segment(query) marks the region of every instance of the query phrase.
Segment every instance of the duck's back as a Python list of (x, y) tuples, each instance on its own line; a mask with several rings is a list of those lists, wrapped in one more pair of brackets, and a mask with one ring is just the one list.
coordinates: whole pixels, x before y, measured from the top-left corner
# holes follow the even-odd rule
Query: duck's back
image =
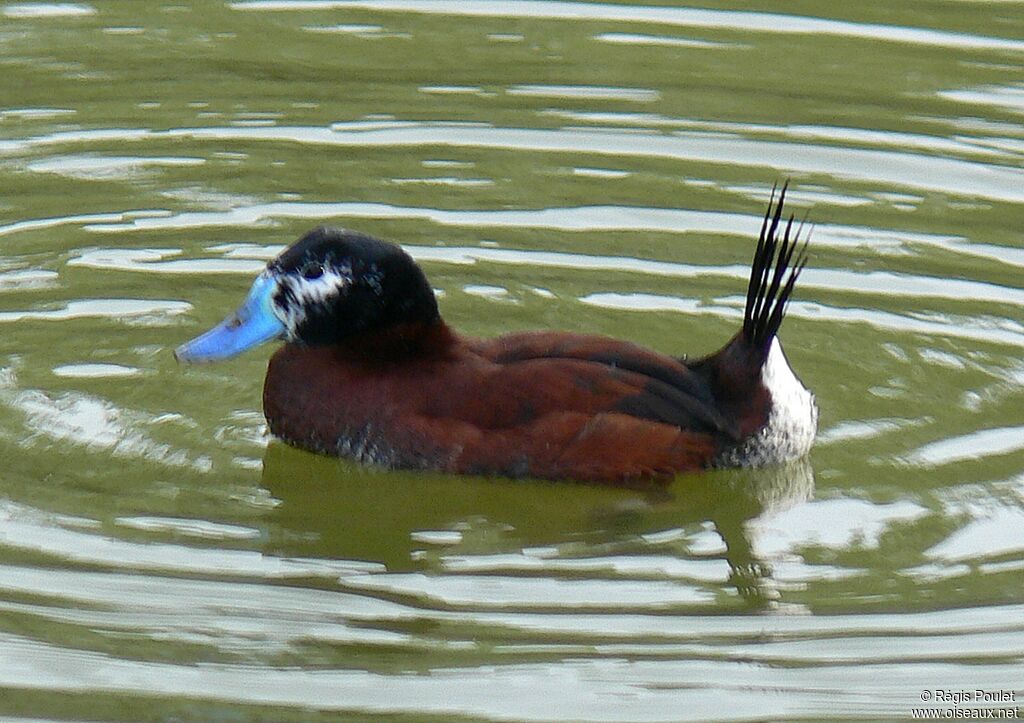
[(371, 339), (345, 348), (286, 345), (272, 359), (265, 384), (264, 408), (273, 433), (303, 448), (391, 467), (437, 469), (450, 472), (616, 482), (708, 467), (719, 452), (741, 438), (736, 423), (722, 415), (705, 379), (680, 361), (633, 344), (603, 337), (551, 332), (512, 334), (488, 340), (458, 338), (441, 324), (411, 350), (392, 339), (383, 344)]

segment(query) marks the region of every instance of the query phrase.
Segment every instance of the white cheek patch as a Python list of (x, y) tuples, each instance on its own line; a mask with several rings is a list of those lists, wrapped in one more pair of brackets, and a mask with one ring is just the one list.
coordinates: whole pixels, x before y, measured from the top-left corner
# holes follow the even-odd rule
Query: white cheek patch
[(341, 295), (352, 282), (351, 271), (347, 268), (325, 267), (321, 276), (314, 279), (309, 279), (302, 276), (289, 274), (281, 279), (279, 283), (284, 298), (275, 305), (279, 317), (287, 329), (289, 338), (295, 338), (297, 329), (308, 317), (311, 311), (319, 307), (325, 307), (334, 299)]

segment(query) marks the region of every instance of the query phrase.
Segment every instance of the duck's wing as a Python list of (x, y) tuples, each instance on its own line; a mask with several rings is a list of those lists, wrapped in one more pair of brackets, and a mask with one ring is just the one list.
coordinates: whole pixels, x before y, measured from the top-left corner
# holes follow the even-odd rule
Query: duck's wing
[(642, 420), (669, 425), (687, 431), (736, 440), (736, 426), (721, 414), (703, 380), (678, 360), (631, 343), (605, 337), (553, 332), (535, 332), (509, 335), (488, 341), (480, 351), (497, 366), (491, 382), (485, 385), (479, 403), (493, 426), (512, 426), (524, 420), (562, 411), (580, 412), (586, 414), (615, 413)]

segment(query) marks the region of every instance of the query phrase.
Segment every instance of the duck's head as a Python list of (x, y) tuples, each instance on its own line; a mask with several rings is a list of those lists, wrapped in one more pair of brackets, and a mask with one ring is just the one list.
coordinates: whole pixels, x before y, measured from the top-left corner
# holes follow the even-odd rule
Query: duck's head
[(177, 348), (174, 354), (179, 361), (194, 362), (212, 361), (230, 357), (264, 342), (275, 339), (308, 346), (338, 344), (354, 336), (405, 324), (434, 324), (439, 318), (435, 295), (422, 271), (407, 253), (397, 245), (355, 232), (327, 227), (320, 227), (308, 233), (273, 260), (257, 278), (240, 308), (211, 330)]

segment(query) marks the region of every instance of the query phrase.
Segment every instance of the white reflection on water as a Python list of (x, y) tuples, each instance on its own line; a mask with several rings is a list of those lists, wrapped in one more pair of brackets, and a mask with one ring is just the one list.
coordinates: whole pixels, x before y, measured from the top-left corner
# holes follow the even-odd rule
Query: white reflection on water
[(111, 26), (103, 28), (103, 34), (124, 36), (127, 35), (140, 35), (146, 33), (146, 28), (139, 26)]
[(494, 301), (506, 301), (511, 302), (515, 299), (510, 298), (509, 291), (506, 287), (489, 285), (475, 284), (471, 284), (463, 286), (463, 292), (470, 295)]
[(384, 30), (383, 26), (367, 24), (337, 24), (335, 25), (313, 26), (304, 26), (303, 30), (311, 32), (349, 34), (363, 36), (380, 36)]
[(117, 364), (95, 363), (79, 363), (73, 364), (60, 365), (53, 368), (52, 372), (55, 376), (67, 378), (112, 378), (138, 376), (143, 373), (141, 369)]
[(928, 558), (946, 563), (968, 563), (973, 567), (979, 560), (1017, 554), (1018, 558), (1006, 561), (1009, 569), (1020, 569), (1021, 563), (1019, 556), (1024, 550), (1024, 476), (1009, 481), (1011, 504), (996, 503), (984, 497), (979, 501), (969, 501), (953, 500), (947, 504), (947, 512), (952, 516), (970, 515), (970, 521), (950, 534), (946, 539), (924, 552)]
[(497, 577), (451, 574), (440, 576), (407, 572), (407, 574), (353, 575), (342, 577), (341, 582), (346, 589), (383, 592), (428, 600), (433, 604), (445, 606), (470, 606), (482, 610), (511, 607), (528, 609), (566, 606), (577, 610), (613, 608), (617, 611), (670, 609), (677, 606), (712, 602), (716, 597), (717, 588), (703, 590), (678, 580), (606, 580), (596, 579), (576, 580), (547, 577)]
[(257, 274), (265, 267), (264, 262), (244, 259), (204, 258), (200, 259), (167, 259), (182, 253), (180, 249), (132, 249), (93, 249), (82, 252), (67, 262), (67, 266), (126, 271), (141, 271), (192, 275), (197, 274), (222, 273)]
[(494, 185), (494, 181), (484, 178), (437, 177), (425, 177), (421, 178), (396, 178), (390, 179), (391, 183), (399, 185), (417, 184), (426, 185), (437, 185), (459, 187), (481, 187)]
[(81, 155), (53, 156), (28, 163), (25, 167), (32, 172), (50, 173), (83, 180), (113, 180), (128, 179), (149, 168), (172, 167), (192, 167), (204, 164), (205, 159), (192, 157), (149, 157)]
[(263, 534), (259, 529), (212, 522), (206, 520), (147, 516), (135, 516), (133, 517), (119, 517), (114, 521), (118, 526), (151, 532), (169, 533), (193, 538), (219, 540), (257, 539)]
[(906, 455), (905, 459), (908, 463), (932, 467), (973, 459), (1008, 454), (1024, 449), (1024, 426), (978, 430), (961, 436), (948, 438), (927, 444)]
[(66, 225), (98, 223), (126, 223), (141, 216), (152, 215), (169, 215), (168, 211), (139, 211), (85, 214), (19, 221), (4, 225), (0, 225), (0, 236), (4, 235), (50, 228)]
[(68, 392), (54, 396), (35, 389), (12, 393), (7, 390), (0, 391), (0, 403), (24, 416), (23, 446), (32, 446), (42, 441), (79, 445), (95, 450), (103, 450), (115, 457), (143, 459), (173, 467), (189, 467), (201, 472), (210, 471), (213, 462), (205, 455), (193, 455), (189, 451), (156, 441), (142, 430), (152, 424), (151, 415), (135, 410), (124, 409), (105, 399), (78, 392)]
[(632, 172), (612, 169), (581, 167), (576, 167), (571, 170), (575, 176), (598, 178), (625, 178), (630, 176)]
[(804, 546), (823, 546), (835, 549), (845, 549), (854, 546), (864, 548), (877, 547), (881, 536), (894, 522), (909, 522), (928, 514), (928, 509), (908, 501), (900, 501), (887, 504), (875, 504), (867, 501), (851, 499), (830, 499), (814, 501), (747, 523), (753, 538), (753, 545), (759, 554), (769, 558), (792, 552)]
[(0, 110), (0, 119), (44, 119), (72, 115), (76, 114), (77, 110), (73, 109), (59, 108), (9, 108)]
[(581, 86), (577, 85), (569, 86), (541, 85), (514, 85), (505, 90), (508, 95), (546, 98), (576, 98), (594, 100), (618, 100), (640, 102), (652, 102), (660, 99), (660, 94), (656, 91), (648, 89), (599, 86)]
[(67, 17), (91, 15), (97, 13), (96, 9), (89, 5), (74, 3), (55, 3), (37, 2), (32, 4), (24, 3), (7, 4), (0, 9), (0, 13), (11, 18), (34, 18)]
[(826, 430), (819, 432), (815, 440), (815, 445), (819, 446), (855, 440), (869, 439), (888, 434), (911, 425), (915, 424), (915, 420), (903, 419), (876, 419), (874, 420), (850, 420), (842, 422)]
[(990, 86), (968, 90), (957, 90), (942, 91), (937, 94), (944, 98), (962, 103), (993, 106), (1019, 112), (1024, 113), (1024, 85), (1016, 86)]
[(23, 269), (11, 271), (0, 272), (0, 292), (53, 287), (59, 276), (57, 272), (40, 269)]
[(506, 554), (465, 556), (444, 556), (441, 561), (445, 569), (463, 573), (504, 572), (508, 573), (525, 572), (563, 575), (568, 572), (598, 573), (666, 579), (675, 579), (720, 585), (726, 583), (730, 573), (728, 562), (723, 558), (692, 559), (652, 554), (630, 556), (609, 554), (605, 556), (589, 558), (552, 558), (534, 554)]
[(128, 299), (88, 299), (84, 300), (73, 300), (58, 308), (45, 310), (8, 311), (0, 312), (0, 323), (30, 320), (63, 321), (87, 317), (106, 318), (147, 325), (151, 324), (160, 325), (166, 324), (169, 317), (181, 315), (192, 309), (192, 305), (186, 302), (177, 301)]
[(630, 33), (601, 33), (594, 36), (595, 40), (612, 43), (634, 45), (647, 45), (700, 48), (735, 47), (735, 44), (713, 41), (702, 40), (673, 36), (660, 36)]

